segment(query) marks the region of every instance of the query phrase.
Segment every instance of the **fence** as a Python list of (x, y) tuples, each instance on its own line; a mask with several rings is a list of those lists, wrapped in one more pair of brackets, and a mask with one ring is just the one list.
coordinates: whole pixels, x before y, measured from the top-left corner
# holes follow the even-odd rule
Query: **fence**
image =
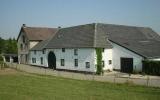
[(25, 65), (13, 63), (8, 63), (6, 64), (12, 68), (23, 71), (27, 72), (32, 73), (47, 75), (56, 76), (60, 77), (76, 79), (83, 80), (99, 81), (103, 82), (120, 83), (132, 84), (141, 85), (157, 87), (160, 87), (160, 77), (152, 76), (144, 76), (140, 75), (139, 77), (132, 77), (137, 75), (131, 75), (131, 76), (127, 74), (122, 73), (108, 74), (104, 74), (103, 76), (92, 74), (79, 73), (63, 71), (59, 71), (45, 68), (35, 66)]

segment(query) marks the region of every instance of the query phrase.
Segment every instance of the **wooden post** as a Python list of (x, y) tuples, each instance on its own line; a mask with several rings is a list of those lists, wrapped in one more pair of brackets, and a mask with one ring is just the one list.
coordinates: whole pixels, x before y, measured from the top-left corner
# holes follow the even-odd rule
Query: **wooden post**
[(149, 86), (149, 76), (147, 74), (147, 86)]

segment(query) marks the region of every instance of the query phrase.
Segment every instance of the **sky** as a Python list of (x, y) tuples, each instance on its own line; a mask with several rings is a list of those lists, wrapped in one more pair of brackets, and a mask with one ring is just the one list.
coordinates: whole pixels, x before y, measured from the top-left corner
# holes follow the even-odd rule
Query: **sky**
[(58, 26), (65, 27), (74, 26), (83, 24), (94, 23), (103, 23), (114, 24), (127, 25), (134, 26), (151, 27), (155, 32), (160, 33), (160, 0), (0, 0), (0, 37), (1, 37), (5, 39), (12, 37), (11, 38), (15, 37), (16, 39), (18, 35), (22, 24), (26, 24), (26, 26), (41, 27), (53, 27), (57, 28)]

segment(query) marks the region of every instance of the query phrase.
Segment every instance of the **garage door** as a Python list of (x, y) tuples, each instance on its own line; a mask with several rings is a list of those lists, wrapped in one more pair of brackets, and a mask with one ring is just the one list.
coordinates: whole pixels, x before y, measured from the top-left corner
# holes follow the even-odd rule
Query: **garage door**
[(134, 72), (133, 71), (133, 58), (121, 58), (121, 72), (130, 73)]

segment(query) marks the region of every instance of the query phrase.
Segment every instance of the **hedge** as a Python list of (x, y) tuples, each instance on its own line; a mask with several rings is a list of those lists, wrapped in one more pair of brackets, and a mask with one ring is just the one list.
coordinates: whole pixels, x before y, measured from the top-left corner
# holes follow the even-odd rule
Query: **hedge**
[(144, 60), (143, 62), (142, 60), (143, 67), (142, 68), (142, 72), (146, 74), (152, 75), (156, 75), (160, 76), (160, 61), (154, 61)]

